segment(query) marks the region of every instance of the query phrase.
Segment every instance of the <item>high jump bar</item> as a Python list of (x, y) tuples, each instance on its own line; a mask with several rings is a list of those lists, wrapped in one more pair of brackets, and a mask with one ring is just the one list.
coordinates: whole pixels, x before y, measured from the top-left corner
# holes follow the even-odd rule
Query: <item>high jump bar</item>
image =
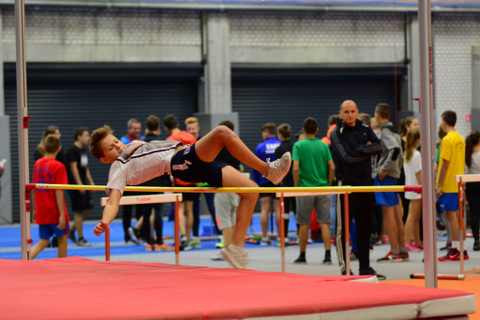
[[(220, 188), (204, 187), (158, 187), (136, 186), (127, 186), (124, 191), (141, 192), (168, 192), (191, 193), (265, 193), (292, 192), (296, 193), (301, 192), (311, 192), (343, 193), (347, 192), (352, 193), (389, 192), (414, 192), (421, 193), (422, 186), (342, 186), (320, 187), (232, 187), (224, 187)], [(106, 190), (106, 186), (98, 185), (81, 185), (59, 184), (38, 184), (30, 183), (26, 185), (26, 191), (37, 189), (73, 190), (81, 190), (102, 191)]]

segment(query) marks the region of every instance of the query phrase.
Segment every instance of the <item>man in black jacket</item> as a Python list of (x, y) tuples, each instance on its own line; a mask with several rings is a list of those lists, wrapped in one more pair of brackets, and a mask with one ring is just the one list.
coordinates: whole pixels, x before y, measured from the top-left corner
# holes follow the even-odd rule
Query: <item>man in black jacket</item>
[[(356, 103), (351, 100), (345, 100), (340, 107), (339, 114), (341, 119), (331, 134), (331, 143), (330, 147), (335, 165), (335, 176), (339, 185), (360, 186), (372, 186), (372, 171), (371, 156), (380, 153), (382, 149), (381, 143), (369, 125), (357, 119), (359, 113)], [(349, 197), (349, 219), (355, 218), (356, 228), (357, 252), (360, 266), (359, 275), (376, 275), (381, 281), (386, 277), (378, 274), (370, 267), (369, 259), (370, 239), (374, 200), (374, 193), (351, 193)], [(340, 195), (337, 208), (337, 233), (336, 242), (337, 254), (342, 274), (346, 274), (345, 243), (343, 211), (344, 203), (344, 196)]]

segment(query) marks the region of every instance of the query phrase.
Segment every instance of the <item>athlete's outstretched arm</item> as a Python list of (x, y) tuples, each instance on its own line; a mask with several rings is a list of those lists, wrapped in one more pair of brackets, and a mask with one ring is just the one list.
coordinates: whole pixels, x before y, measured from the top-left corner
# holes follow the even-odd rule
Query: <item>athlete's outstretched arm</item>
[(120, 200), (122, 195), (119, 190), (113, 189), (110, 191), (109, 198), (107, 204), (104, 209), (102, 219), (95, 227), (93, 232), (98, 236), (100, 235), (107, 229), (118, 213)]

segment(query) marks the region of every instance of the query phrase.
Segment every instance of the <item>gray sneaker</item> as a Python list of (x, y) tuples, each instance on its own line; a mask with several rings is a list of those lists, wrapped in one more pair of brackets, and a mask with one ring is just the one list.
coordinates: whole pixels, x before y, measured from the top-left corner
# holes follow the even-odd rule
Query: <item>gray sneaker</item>
[(78, 239), (77, 244), (78, 246), (85, 247), (91, 247), (91, 244), (86, 241), (83, 237), (82, 237)]
[(247, 269), (248, 267), (248, 262), (247, 251), (237, 246), (231, 244), (227, 247), (224, 247), (221, 251), (222, 254), (226, 261), (227, 260), (234, 268), (241, 269)]
[(267, 159), (268, 171), (266, 177), (268, 179), (274, 184), (276, 185), (280, 183), (286, 175), (290, 169), (292, 160), (291, 159), (291, 153), (286, 151), (281, 158), (271, 162)]

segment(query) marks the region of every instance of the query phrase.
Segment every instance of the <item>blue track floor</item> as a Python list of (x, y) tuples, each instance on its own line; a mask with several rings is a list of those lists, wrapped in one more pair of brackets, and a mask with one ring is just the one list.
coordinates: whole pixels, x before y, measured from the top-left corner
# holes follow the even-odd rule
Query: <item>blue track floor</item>
[[(86, 221), (84, 224), (84, 236), (92, 246), (90, 247), (80, 247), (69, 240), (68, 249), (68, 256), (78, 256), (82, 257), (105, 256), (105, 244), (104, 236), (97, 237), (93, 233), (93, 229), (98, 221)], [(9, 225), (7, 226), (0, 226), (0, 259), (21, 259), (20, 225)], [(111, 255), (146, 254), (153, 253), (145, 250), (145, 245), (136, 245), (132, 243), (126, 244), (124, 241), (124, 234), (121, 220), (115, 220), (110, 227), (110, 233)], [(171, 238), (164, 241), (173, 246), (174, 225), (172, 221), (168, 221), (164, 218), (164, 236)], [(211, 236), (211, 222), (210, 217), (201, 218), (200, 229), (200, 236)], [(57, 248), (47, 248), (38, 255), (37, 259), (57, 258)], [(214, 250), (217, 240), (202, 240), (202, 248), (192, 250)], [(254, 215), (250, 232), (255, 233), (260, 232), (260, 216)], [(38, 225), (31, 223), (31, 237), (34, 244), (39, 241), (39, 234)], [(293, 219), (290, 219), (291, 223), (290, 230), (296, 229)], [(246, 244), (247, 247), (252, 246), (258, 247), (258, 245)]]

